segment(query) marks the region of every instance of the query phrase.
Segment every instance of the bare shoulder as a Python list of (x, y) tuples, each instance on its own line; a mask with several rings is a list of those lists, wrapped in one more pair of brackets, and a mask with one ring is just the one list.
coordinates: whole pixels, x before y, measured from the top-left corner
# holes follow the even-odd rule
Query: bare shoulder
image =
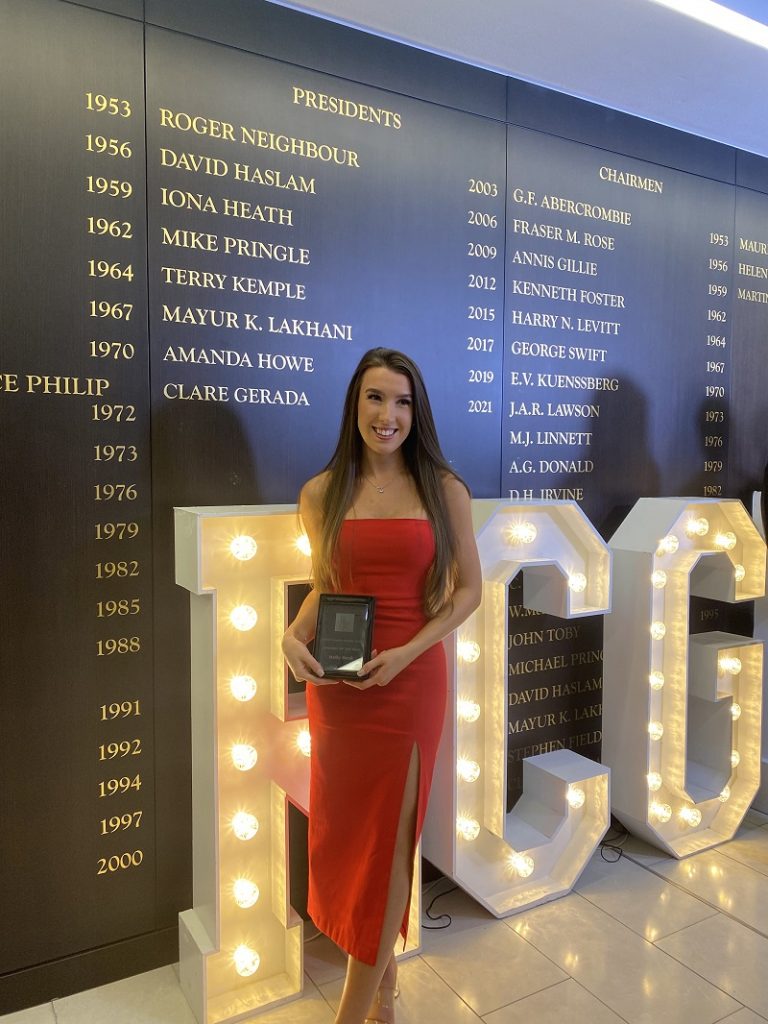
[(329, 473), (323, 472), (312, 478), (305, 483), (300, 493), (298, 512), (313, 548), (319, 542), (322, 526), (322, 501), (329, 477)]
[(444, 472), (441, 480), (443, 492), (447, 506), (451, 509), (469, 508), (470, 504), (470, 495), (467, 487), (464, 482), (452, 473)]
[(330, 471), (324, 471), (319, 474), (309, 479), (304, 485), (301, 490), (299, 500), (299, 506), (302, 511), (312, 511), (320, 509), (322, 501), (330, 476)]

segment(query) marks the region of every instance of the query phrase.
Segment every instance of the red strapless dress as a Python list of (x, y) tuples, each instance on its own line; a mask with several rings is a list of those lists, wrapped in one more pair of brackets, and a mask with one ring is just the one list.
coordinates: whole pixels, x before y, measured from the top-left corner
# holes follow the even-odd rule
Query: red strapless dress
[[(420, 774), (415, 842), (421, 833), (446, 708), (446, 664), (442, 642), (424, 652), (386, 686), (358, 690), (346, 684), (306, 688), (312, 742), (309, 829), (309, 913), (319, 928), (344, 950), (363, 963), (374, 964), (378, 951), (403, 793), (413, 748), (418, 747)], [(415, 519), (350, 519), (343, 522), (338, 548), (341, 592), (376, 596), (373, 647), (379, 651), (402, 645), (414, 636), (426, 622), (423, 604), (426, 577), (434, 557), (434, 539), (429, 521)], [(407, 906), (400, 933), (405, 937), (409, 910)]]

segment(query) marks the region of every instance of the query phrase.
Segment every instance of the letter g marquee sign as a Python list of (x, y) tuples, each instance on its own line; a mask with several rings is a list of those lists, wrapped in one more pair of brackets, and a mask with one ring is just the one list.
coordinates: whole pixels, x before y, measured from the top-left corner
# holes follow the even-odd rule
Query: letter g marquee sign
[(765, 589), (766, 548), (742, 504), (735, 500), (660, 498), (639, 500), (611, 540), (614, 557), (613, 614), (605, 620), (602, 760), (612, 768), (613, 812), (635, 834), (679, 858), (732, 839), (760, 783), (760, 741), (763, 644), (758, 640), (720, 631), (688, 635), (689, 595), (739, 603), (761, 597)]

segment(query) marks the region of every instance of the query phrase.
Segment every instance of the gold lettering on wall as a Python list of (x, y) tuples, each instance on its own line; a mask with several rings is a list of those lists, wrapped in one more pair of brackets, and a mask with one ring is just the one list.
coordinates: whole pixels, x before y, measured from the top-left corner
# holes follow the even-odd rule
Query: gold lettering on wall
[(399, 130), (402, 125), (402, 119), (400, 114), (387, 109), (359, 103), (353, 100), (342, 97), (314, 91), (297, 86), (292, 86), (293, 103), (309, 109), (326, 112), (380, 126)]

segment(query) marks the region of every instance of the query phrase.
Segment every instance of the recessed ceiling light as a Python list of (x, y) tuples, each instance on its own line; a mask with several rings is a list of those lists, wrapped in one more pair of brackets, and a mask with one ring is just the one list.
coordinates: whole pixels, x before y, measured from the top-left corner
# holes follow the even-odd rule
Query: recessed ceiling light
[(710, 0), (651, 0), (651, 2), (661, 5), (695, 19), (716, 29), (741, 39), (749, 43), (768, 49), (768, 26)]

